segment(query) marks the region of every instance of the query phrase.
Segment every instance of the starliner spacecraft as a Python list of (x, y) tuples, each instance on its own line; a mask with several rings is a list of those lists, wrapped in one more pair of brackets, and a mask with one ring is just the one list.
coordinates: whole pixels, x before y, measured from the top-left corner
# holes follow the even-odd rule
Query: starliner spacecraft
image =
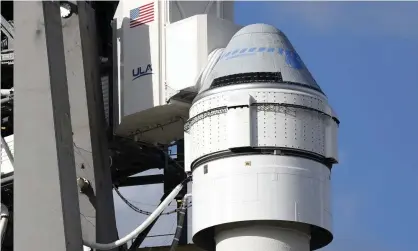
[(337, 137), (338, 119), (329, 105), (326, 97), (285, 35), (273, 26), (262, 24), (254, 24), (242, 28), (231, 39), (194, 100), (190, 112), (190, 118), (185, 126), (186, 158), (193, 176), (193, 242), (206, 250), (227, 251), (233, 250), (248, 251), (262, 250), (267, 251), (308, 251), (323, 247), (332, 242), (330, 196), (330, 178), (332, 165), (337, 162)]

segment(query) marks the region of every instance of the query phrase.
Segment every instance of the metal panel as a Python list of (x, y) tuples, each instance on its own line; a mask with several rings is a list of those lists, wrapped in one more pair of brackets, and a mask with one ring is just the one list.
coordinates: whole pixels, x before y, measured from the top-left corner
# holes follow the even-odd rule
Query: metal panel
[(90, 187), (79, 194), (80, 208), (82, 224), (83, 238), (89, 241), (107, 243), (117, 238), (117, 233), (112, 194), (112, 182), (110, 173), (107, 140), (105, 132), (106, 124), (104, 104), (103, 79), (100, 78), (98, 54), (96, 36), (95, 11), (86, 3), (81, 1), (76, 3), (78, 12), (67, 19), (63, 19), (64, 44), (66, 55), (67, 76), (69, 85), (68, 89), (71, 108), (71, 117), (73, 132), (76, 169), (78, 178), (83, 178), (89, 181)]
[(326, 233), (327, 239), (330, 235), (331, 227), (331, 216), (325, 209), (329, 208), (329, 196), (328, 189), (330, 171), (326, 166), (310, 160), (294, 157), (267, 155), (254, 155), (227, 158), (213, 161), (207, 164), (209, 172), (205, 174), (203, 170), (204, 166), (197, 167), (193, 173), (193, 228), (194, 242), (203, 247), (202, 240), (211, 240), (213, 236), (213, 227), (225, 224), (236, 223), (244, 221), (264, 221), (272, 224), (281, 225), (280, 221), (288, 221), (287, 227), (298, 229), (297, 223), (308, 224), (322, 228), (324, 232), (312, 233), (314, 238)]
[(169, 22), (172, 23), (192, 16), (198, 14), (206, 14), (227, 20), (234, 21), (234, 1), (175, 1), (167, 1), (169, 5)]
[[(196, 144), (191, 153), (190, 162), (204, 155), (228, 149), (232, 147), (280, 147), (308, 151), (326, 157), (326, 148), (335, 147), (336, 130), (332, 131), (336, 125), (335, 121), (331, 118), (332, 114), (326, 114), (325, 111), (331, 111), (325, 99), (297, 91), (281, 89), (251, 89), (247, 88), (220, 93), (205, 97), (196, 102), (190, 110), (192, 120), (189, 133), (192, 140)], [(229, 109), (228, 106), (250, 106), (252, 109), (242, 108)], [(235, 99), (240, 96), (245, 97), (245, 100)], [(251, 120), (250, 128), (244, 126)]]
[(233, 148), (245, 146), (251, 146), (251, 126), (250, 107), (245, 107), (243, 108), (232, 108), (228, 109), (227, 115), (227, 142), (225, 147), (230, 149)]
[(29, 1), (25, 2), (15, 1), (14, 6), (16, 33), (15, 49), (16, 53), (14, 87), (16, 92), (14, 104), (14, 115), (15, 149), (16, 153), (14, 179), (14, 250), (19, 251), (33, 250), (56, 251), (67, 251), (82, 250), (82, 244), (79, 205), (77, 192), (70, 110), (65, 64), (63, 40), (60, 15), (58, 2), (44, 1)]

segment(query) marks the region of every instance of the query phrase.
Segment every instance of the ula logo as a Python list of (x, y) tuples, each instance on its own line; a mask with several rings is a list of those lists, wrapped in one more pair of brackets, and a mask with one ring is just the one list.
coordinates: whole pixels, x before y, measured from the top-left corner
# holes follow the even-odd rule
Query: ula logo
[(150, 75), (154, 72), (152, 72), (152, 68), (151, 64), (149, 64), (145, 67), (139, 67), (135, 69), (132, 70), (132, 77), (133, 77), (132, 81), (136, 80), (136, 79), (146, 75)]

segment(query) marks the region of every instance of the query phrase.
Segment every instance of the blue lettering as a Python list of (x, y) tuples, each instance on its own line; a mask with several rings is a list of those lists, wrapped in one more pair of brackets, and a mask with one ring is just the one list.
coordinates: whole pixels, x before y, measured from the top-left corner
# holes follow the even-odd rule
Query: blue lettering
[(132, 70), (132, 77), (133, 77), (132, 81), (136, 80), (136, 79), (146, 75), (150, 75), (153, 74), (152, 69), (152, 68), (151, 64), (149, 64), (145, 67), (139, 67), (135, 69)]
[(288, 50), (283, 48), (261, 47), (252, 47), (250, 48), (242, 48), (234, 49), (228, 52), (225, 52), (221, 58), (227, 60), (239, 57), (246, 56), (254, 55), (256, 53), (266, 52), (269, 53), (276, 53), (276, 50), (279, 55), (280, 55), (284, 56), (285, 62), (287, 65), (293, 68), (297, 69), (301, 69), (304, 68), (303, 63), (298, 54), (294, 51)]
[(293, 68), (298, 69), (302, 69), (303, 67), (302, 61), (301, 60), (299, 56), (296, 52), (292, 51), (285, 50), (285, 60), (288, 65)]

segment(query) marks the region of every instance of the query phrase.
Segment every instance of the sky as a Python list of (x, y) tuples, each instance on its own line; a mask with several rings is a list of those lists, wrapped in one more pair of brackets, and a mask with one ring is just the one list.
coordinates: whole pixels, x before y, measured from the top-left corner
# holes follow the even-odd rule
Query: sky
[[(341, 122), (339, 132), (339, 145), (340, 163), (333, 168), (332, 173), (333, 229), (334, 241), (321, 251), (418, 251), (418, 152), (418, 2), (236, 2), (235, 7), (236, 24), (245, 25), (255, 23), (268, 23), (278, 28), (286, 34), (304, 62), (328, 97), (330, 103), (337, 113)], [(162, 188), (159, 184), (137, 188), (120, 189), (129, 198), (136, 201), (136, 205), (146, 210), (153, 210), (162, 194)], [(115, 196), (115, 205), (119, 231), (121, 235), (128, 233), (145, 219), (127, 207)], [(150, 234), (173, 233), (175, 228), (174, 215), (162, 217)], [(172, 235), (158, 238), (147, 238), (143, 246), (166, 244), (171, 241)]]

